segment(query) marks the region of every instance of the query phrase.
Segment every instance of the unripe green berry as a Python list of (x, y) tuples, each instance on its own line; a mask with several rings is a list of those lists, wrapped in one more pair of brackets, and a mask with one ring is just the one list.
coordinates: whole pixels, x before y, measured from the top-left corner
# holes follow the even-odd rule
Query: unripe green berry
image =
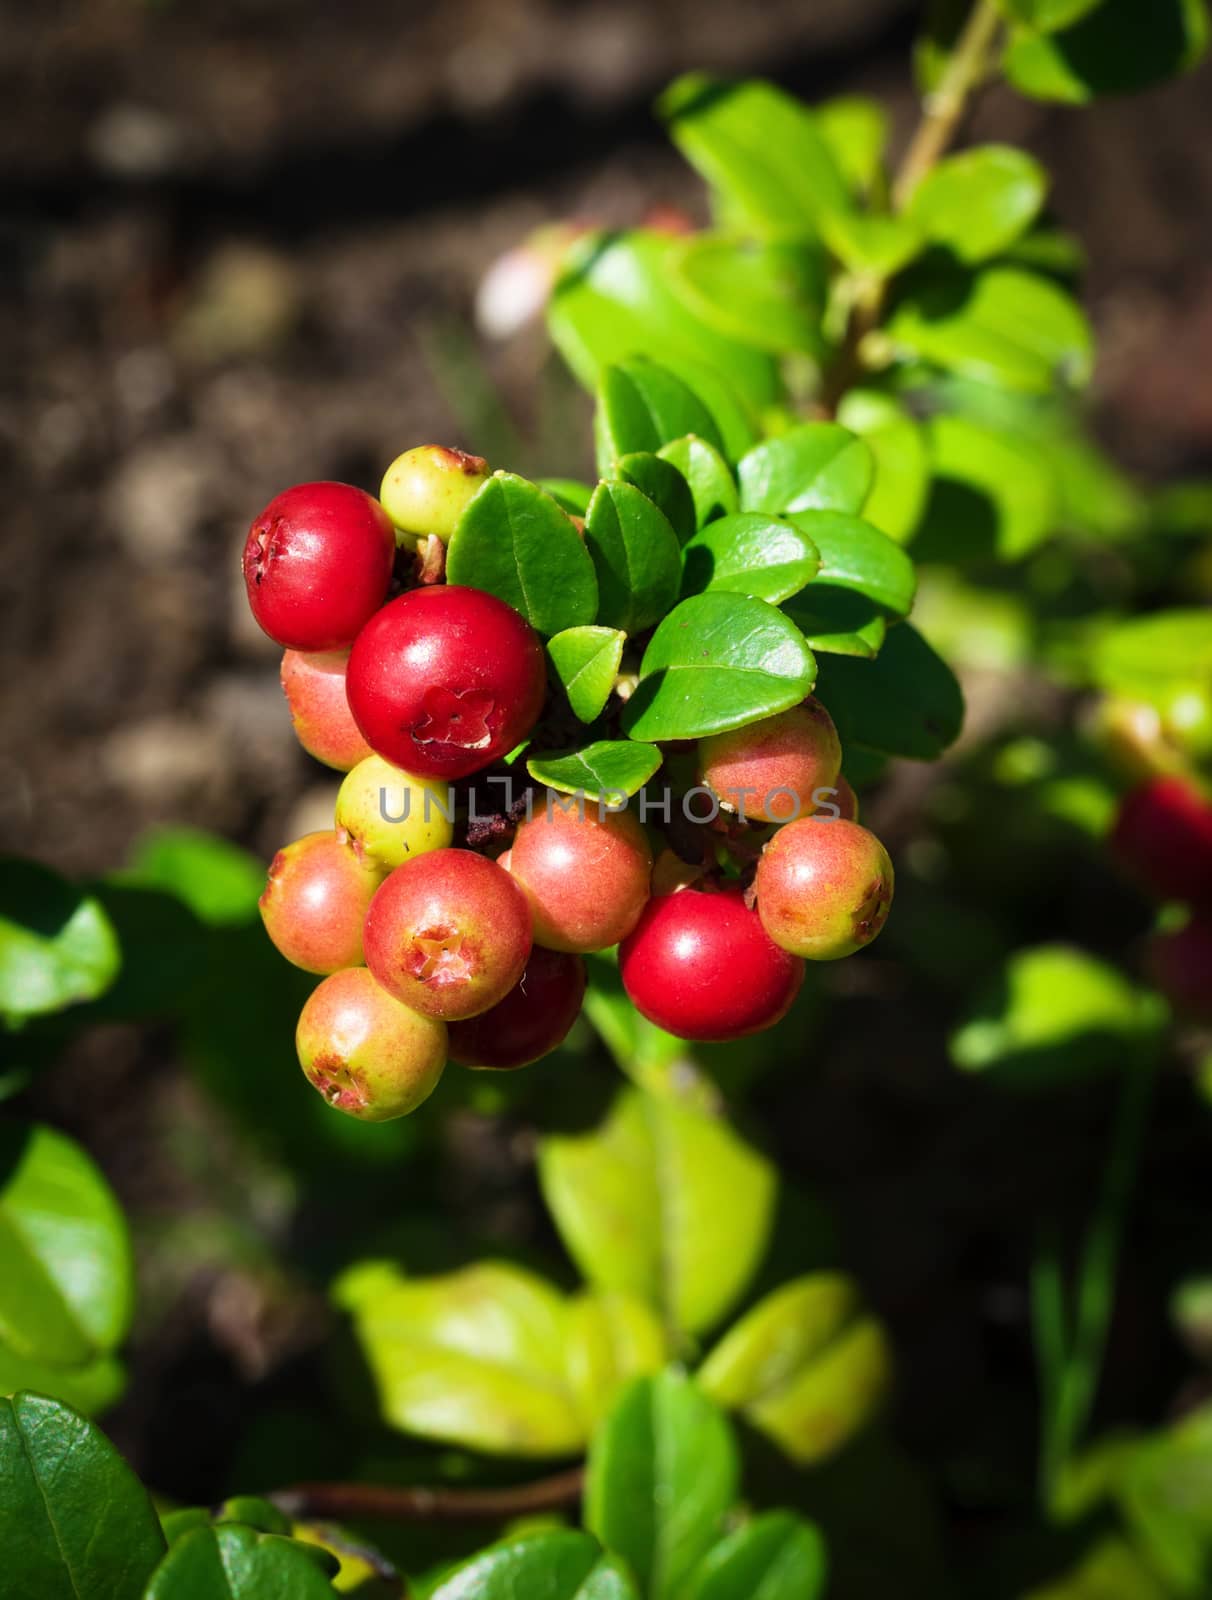
[(339, 789), (335, 811), (336, 827), (346, 832), (365, 856), (387, 871), (414, 857), (450, 845), (453, 833), (453, 804), (448, 785), (440, 779), (423, 778), (403, 771), (376, 754), (361, 760), (346, 776)]
[(404, 542), (403, 537), (420, 538), (433, 534), (447, 544), (464, 510), (491, 474), (486, 460), (456, 449), (435, 445), (422, 445), (402, 453), (387, 470), (380, 489), (380, 501), (398, 531), (397, 542)]

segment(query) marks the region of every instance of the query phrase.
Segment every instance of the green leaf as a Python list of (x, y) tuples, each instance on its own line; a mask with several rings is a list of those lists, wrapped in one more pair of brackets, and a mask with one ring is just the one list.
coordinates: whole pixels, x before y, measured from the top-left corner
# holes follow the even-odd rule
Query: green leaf
[(689, 434), (661, 448), (659, 455), (679, 470), (689, 486), (695, 508), (696, 522), (700, 528), (716, 517), (738, 511), (740, 503), (736, 482), (727, 464), (717, 450), (708, 441)]
[(591, 723), (601, 714), (609, 697), (618, 671), (626, 636), (621, 630), (600, 626), (581, 626), (564, 630), (552, 637), (547, 646), (549, 657), (574, 713), (581, 722)]
[(539, 1171), (544, 1197), (566, 1247), (585, 1279), (600, 1288), (635, 1295), (660, 1308), (670, 1325), (693, 1333), (718, 1321), (744, 1291), (760, 1261), (769, 1238), (776, 1181), (772, 1168), (719, 1117), (630, 1087), (621, 1091), (603, 1124), (587, 1134), (548, 1136), (540, 1144)]
[(185, 827), (156, 828), (141, 836), (122, 876), (124, 883), (165, 891), (182, 901), (201, 922), (217, 927), (236, 926), (258, 921), (257, 903), (265, 885), (265, 863), (226, 840), (203, 831)]
[(1174, 1591), (1160, 1582), (1152, 1566), (1145, 1562), (1127, 1539), (1107, 1537), (1098, 1541), (1076, 1566), (1054, 1582), (1030, 1591), (1022, 1600), (1172, 1600)]
[(849, 589), (822, 584), (812, 584), (786, 604), (785, 610), (813, 651), (873, 659), (882, 647), (888, 632), (885, 612), (868, 597)]
[(1028, 1086), (1063, 1081), (1138, 1058), (1144, 1042), (1162, 1025), (1165, 1016), (1156, 996), (1133, 985), (1115, 969), (1080, 950), (1055, 943), (1016, 952), (977, 999), (967, 1019), (950, 1039), (954, 1064), (969, 1072), (996, 1073), (1001, 1080)]
[(843, 589), (863, 595), (892, 616), (906, 616), (912, 607), (916, 586), (916, 574), (913, 561), (899, 545), (864, 519), (834, 511), (812, 511), (793, 514), (787, 519), (813, 541), (820, 554), (820, 571), (802, 600), (810, 606), (816, 592), (824, 588)]
[(567, 1528), (528, 1534), (490, 1548), (458, 1568), (432, 1593), (431, 1600), (639, 1600), (638, 1594), (621, 1565), (588, 1534)]
[(857, 389), (846, 393), (836, 415), (840, 424), (863, 438), (875, 460), (875, 480), (862, 509), (865, 519), (900, 543), (906, 543), (917, 524), (926, 500), (931, 475), (924, 430), (896, 401), (878, 391)]
[(637, 488), (625, 482), (601, 482), (595, 490), (586, 520), (585, 543), (597, 572), (600, 620), (606, 625), (631, 633), (642, 632), (660, 619), (675, 602), (679, 590), (681, 556), (677, 538), (665, 514)]
[(625, 1560), (650, 1600), (673, 1600), (684, 1591), (694, 1569), (719, 1538), (740, 1485), (736, 1445), (728, 1422), (687, 1375), (671, 1370), (629, 1384), (596, 1435), (589, 1456), (584, 1512), (586, 1526)]
[(786, 617), (763, 601), (721, 592), (694, 596), (681, 602), (659, 625), (644, 652), (638, 685), (623, 711), (624, 728), (633, 739), (657, 741), (695, 738), (737, 727), (797, 704), (811, 692), (816, 676), (816, 664), (800, 633)]
[(0, 1126), (0, 1352), (49, 1367), (81, 1369), (114, 1350), (126, 1335), (132, 1314), (133, 1266), (126, 1224), (115, 1197), (96, 1166), (74, 1142), (48, 1127), (6, 1122)]
[(593, 486), (572, 479), (562, 478), (540, 478), (535, 481), (537, 486), (552, 497), (563, 510), (570, 514), (584, 517), (586, 513), (593, 490)]
[(149, 1496), (120, 1455), (98, 1429), (65, 1406), (40, 1395), (22, 1393), (0, 1400), (0, 1538), (7, 1584), (12, 1583), (11, 1594), (43, 1600), (141, 1600), (145, 1583), (166, 1547)]
[(764, 514), (742, 513), (716, 519), (693, 538), (684, 551), (683, 594), (722, 591), (752, 596), (776, 604), (798, 591), (817, 574), (821, 556), (808, 534), (787, 521)]
[(615, 741), (601, 740), (570, 753), (537, 757), (527, 761), (527, 771), (534, 780), (562, 793), (583, 795), (589, 800), (617, 801), (620, 796), (630, 796), (643, 787), (662, 765), (662, 753), (655, 745), (627, 740)]
[(817, 693), (836, 722), (843, 747), (852, 743), (886, 754), (922, 760), (936, 760), (957, 737), (963, 721), (963, 696), (953, 673), (910, 623), (901, 623), (889, 630), (885, 644), (874, 661), (862, 661), (834, 654), (820, 659)]
[(49, 869), (31, 861), (12, 857), (0, 859), (0, 1015), (11, 1025), (99, 996), (113, 983), (121, 966), (121, 953), (113, 927), (98, 901)]
[(550, 496), (523, 478), (499, 471), (484, 485), (464, 511), (447, 548), (447, 579), (454, 584), (464, 584), (489, 592), (518, 610), (540, 634), (548, 635), (595, 620), (598, 598), (594, 566), (572, 522)]
[(611, 1292), (586, 1292), (570, 1302), (566, 1351), (568, 1381), (575, 1392), (588, 1435), (592, 1435), (620, 1389), (633, 1378), (659, 1372), (670, 1355), (665, 1330), (654, 1308), (637, 1297)]
[(689, 1600), (817, 1600), (824, 1592), (827, 1568), (825, 1543), (817, 1527), (791, 1512), (774, 1511), (756, 1517), (726, 1536), (708, 1553), (695, 1573), (688, 1592)]
[(1174, 609), (1133, 618), (1113, 626), (1096, 639), (1092, 657), (1093, 679), (1101, 689), (1163, 705), (1183, 686), (1205, 685), (1212, 679), (1212, 612), (1207, 609)]
[(1010, 146), (987, 145), (947, 157), (929, 172), (913, 192), (907, 214), (926, 237), (950, 250), (959, 260), (971, 265), (1001, 252), (1026, 231), (1042, 208), (1047, 190), (1047, 176), (1038, 163), (1024, 152)]
[(312, 1551), (298, 1541), (235, 1523), (224, 1523), (192, 1530), (177, 1540), (159, 1565), (145, 1591), (144, 1600), (333, 1600), (334, 1590)]
[(818, 130), (833, 155), (834, 162), (851, 188), (863, 194), (871, 188), (879, 174), (888, 135), (888, 116), (878, 101), (860, 97), (844, 96), (819, 104), (813, 111)]
[(890, 1384), (890, 1356), (880, 1324), (866, 1312), (854, 1281), (835, 1273), (816, 1273), (785, 1284), (755, 1305), (726, 1333), (698, 1370), (698, 1384), (721, 1406), (738, 1411), (776, 1443), (790, 1459), (803, 1467), (832, 1453), (872, 1418)]
[(1051, 32), (1069, 26), (1105, 0), (998, 0), (1009, 20), (1019, 22), (1039, 32)]
[(618, 476), (636, 487), (664, 513), (674, 531), (680, 546), (693, 536), (696, 528), (695, 502), (686, 478), (674, 463), (660, 455), (644, 452), (630, 452), (620, 457), (617, 464)]
[(676, 292), (697, 316), (721, 333), (779, 356), (792, 351), (820, 355), (826, 347), (821, 325), (826, 293), (825, 275), (819, 253), (797, 244), (736, 239), (722, 234), (699, 233), (680, 241), (669, 262)]
[(700, 397), (677, 374), (657, 362), (639, 356), (612, 364), (603, 370), (598, 389), (598, 432), (604, 446), (603, 471), (611, 471), (613, 464), (627, 454), (658, 452), (664, 445), (691, 432), (706, 438), (715, 448), (723, 444), (713, 416)]
[(1009, 432), (956, 416), (937, 416), (926, 425), (933, 472), (929, 498), (911, 550), (918, 561), (947, 561), (955, 564), (989, 560), (1016, 561), (1031, 551), (1054, 529), (1057, 516), (1055, 483), (1045, 453), (1030, 441)]
[(813, 509), (828, 509), (856, 513), (862, 508), (874, 478), (874, 461), (866, 443), (835, 423), (807, 423), (761, 443), (741, 459), (737, 467), (741, 510), (780, 513)]
[(908, 273), (886, 328), (889, 336), (904, 350), (957, 374), (1018, 391), (1048, 393), (1060, 382), (1079, 386), (1088, 382), (1092, 364), (1092, 343), (1088, 323), (1071, 295), (1046, 278), (1013, 267), (993, 266), (970, 275), (932, 267)]
[(1193, 1486), (1206, 1483), (1212, 1467), (1212, 1406), (1205, 1402), (1173, 1424), (1131, 1448), (1119, 1470), (1116, 1497), (1135, 1546), (1164, 1581), (1166, 1595), (1202, 1596), (1206, 1589), (1212, 1526), (1206, 1496)]
[(87, 1416), (103, 1414), (120, 1399), (126, 1387), (127, 1375), (123, 1363), (114, 1356), (99, 1356), (85, 1365), (68, 1367), (53, 1365), (35, 1358), (17, 1355), (0, 1341), (0, 1395), (24, 1389), (51, 1397)]
[(369, 1263), (352, 1268), (337, 1282), (335, 1298), (352, 1316), (355, 1331), (377, 1389), (381, 1414), (387, 1423), (406, 1432), (491, 1453), (523, 1457), (573, 1454), (582, 1447), (586, 1432), (564, 1368), (568, 1305), (559, 1293), (539, 1277), (506, 1263), (482, 1262), (448, 1275), (410, 1279), (391, 1266)]
[(891, 216), (836, 212), (824, 220), (823, 236), (830, 249), (842, 264), (853, 271), (884, 278), (894, 275), (921, 251), (925, 241), (921, 229), (908, 216)]
[(662, 96), (658, 108), (680, 150), (725, 201), (728, 215), (762, 237), (782, 239), (810, 236), (824, 213), (849, 207), (845, 179), (810, 109), (766, 81), (728, 83), (696, 72), (677, 79)]
[(1023, 93), (1034, 98), (1080, 104), (1102, 95), (1134, 92), (1187, 71), (1205, 54), (1208, 38), (1208, 14), (1203, 0), (1151, 0), (1147, 6), (1136, 0), (1103, 0), (1064, 30), (1040, 34), (1026, 27), (1013, 35), (1003, 65), (1009, 81)]

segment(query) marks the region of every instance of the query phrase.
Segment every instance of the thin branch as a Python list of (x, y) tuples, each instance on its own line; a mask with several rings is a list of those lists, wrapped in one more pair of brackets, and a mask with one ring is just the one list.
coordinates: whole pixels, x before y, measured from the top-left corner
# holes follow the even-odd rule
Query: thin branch
[(359, 1483), (306, 1483), (276, 1492), (268, 1497), (286, 1516), (300, 1520), (319, 1518), (413, 1522), (457, 1522), (502, 1521), (577, 1504), (584, 1490), (584, 1468), (578, 1467), (552, 1476), (519, 1485), (496, 1488), (460, 1489), (391, 1486)]

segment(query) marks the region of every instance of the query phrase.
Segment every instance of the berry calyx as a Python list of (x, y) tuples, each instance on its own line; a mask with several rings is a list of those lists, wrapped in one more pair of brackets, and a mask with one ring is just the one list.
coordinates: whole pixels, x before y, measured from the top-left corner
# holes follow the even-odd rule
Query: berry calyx
[(349, 650), (311, 653), (287, 650), (282, 657), (280, 679), (287, 701), (295, 734), (303, 748), (316, 759), (337, 770), (347, 771), (372, 753), (355, 722), (346, 696), (346, 673)]
[(1179, 776), (1159, 776), (1138, 786), (1123, 799), (1112, 831), (1111, 846), (1116, 857), (1141, 886), (1156, 897), (1212, 907), (1212, 805), (1194, 785)]
[(380, 492), (381, 503), (400, 534), (417, 538), (433, 535), (447, 544), (466, 506), (491, 475), (485, 459), (453, 448), (425, 444), (404, 452), (392, 462), (384, 476)]
[(635, 1007), (650, 1021), (681, 1038), (717, 1042), (739, 1038), (769, 1028), (786, 1014), (804, 978), (804, 964), (774, 944), (738, 889), (703, 889), (688, 887), (650, 900), (634, 930), (619, 947), (619, 964), (624, 986)]
[(383, 871), (360, 855), (343, 835), (330, 830), (308, 834), (277, 852), (270, 866), (266, 885), (258, 904), (269, 937), (286, 960), (308, 972), (327, 975), (345, 967), (360, 965), (363, 958), (362, 928), (369, 904), (383, 877)]
[(522, 976), (531, 948), (531, 917), (524, 895), (510, 876), (492, 861), (469, 850), (445, 849), (418, 856), (392, 871), (372, 899), (363, 932), (366, 962), (380, 983), (400, 1001), (428, 1015), (452, 1022), (474, 1016), (501, 1002)]
[(412, 774), (452, 779), (467, 776), (506, 754), (528, 734), (542, 710), (546, 686), (544, 656), (538, 637), (519, 613), (489, 593), (463, 586), (447, 585), (412, 590), (384, 606), (359, 633), (351, 653), (347, 677), (349, 703), (359, 728), (376, 753)]
[(602, 950), (621, 941), (634, 927), (649, 896), (653, 858), (642, 826), (631, 811), (600, 811), (597, 802), (548, 792), (543, 803), (519, 827), (509, 854), (508, 870), (524, 890), (532, 912), (535, 942), (550, 949), (586, 953)]
[(478, 1016), (449, 1024), (449, 1056), (451, 1060), (476, 1069), (508, 1070), (528, 1065), (551, 1052), (564, 1040), (580, 1012), (586, 986), (586, 966), (579, 956), (534, 946), (519, 983), (498, 1003)]
[(799, 705), (743, 727), (704, 738), (697, 747), (701, 780), (715, 793), (722, 807), (752, 821), (781, 823), (808, 816), (815, 808), (814, 792), (836, 786), (843, 756), (837, 731), (825, 707), (811, 696)]
[(453, 798), (446, 783), (406, 773), (373, 753), (357, 764), (346, 776), (339, 789), (335, 809), (336, 826), (346, 832), (366, 856), (387, 871), (411, 858), (449, 845), (453, 835)]
[(333, 481), (299, 485), (276, 496), (252, 523), (243, 552), (243, 571), (251, 611), (262, 630), (283, 647), (310, 652), (337, 650), (350, 645), (361, 627), (382, 603), (390, 582), (395, 548), (394, 528), (379, 503), (360, 489)]
[(331, 1107), (371, 1123), (394, 1119), (414, 1111), (434, 1090), (445, 1066), (447, 1039), (444, 1023), (409, 1009), (386, 992), (365, 967), (354, 967), (328, 976), (313, 992), (302, 1009), (296, 1032), (297, 1054), (304, 1074)]
[(863, 826), (849, 821), (806, 818), (779, 829), (764, 850), (757, 867), (755, 886), (758, 912), (766, 932), (782, 949), (811, 960), (835, 960), (849, 955), (871, 942), (883, 928), (891, 905), (894, 883), (892, 863), (881, 842)]
[(1148, 949), (1147, 964), (1152, 980), (1179, 1014), (1197, 1022), (1212, 1023), (1212, 915), (1196, 913), (1181, 928), (1152, 936)]

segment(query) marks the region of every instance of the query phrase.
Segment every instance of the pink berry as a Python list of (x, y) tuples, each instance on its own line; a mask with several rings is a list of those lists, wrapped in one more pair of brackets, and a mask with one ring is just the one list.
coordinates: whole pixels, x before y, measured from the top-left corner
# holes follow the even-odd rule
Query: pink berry
[(1161, 776), (1137, 786), (1123, 800), (1110, 838), (1116, 857), (1147, 891), (1158, 898), (1212, 907), (1212, 805), (1194, 785), (1177, 776)]
[(396, 542), (392, 523), (377, 501), (356, 487), (332, 482), (318, 482), (291, 487), (271, 501), (251, 525), (243, 555), (243, 569), (250, 606), (257, 623), (274, 641), (287, 648), (311, 652), (338, 650), (351, 644), (359, 629), (384, 601), (391, 576)]
[(533, 816), (520, 825), (509, 854), (508, 870), (523, 888), (533, 915), (535, 942), (551, 949), (585, 953), (602, 950), (621, 941), (635, 925), (649, 894), (653, 858), (643, 829), (633, 813), (626, 811), (600, 813), (596, 802), (553, 794), (547, 803), (537, 805)]
[(437, 585), (409, 591), (384, 607), (363, 628), (353, 646), (347, 676), (349, 702), (362, 733), (380, 756), (409, 772), (423, 776), (461, 778), (487, 766), (521, 742), (539, 717), (545, 695), (544, 653), (536, 635), (521, 615), (491, 594), (465, 586)]
[(699, 743), (699, 765), (703, 782), (715, 793), (724, 808), (754, 821), (784, 822), (808, 815), (815, 809), (814, 792), (837, 784), (842, 754), (836, 729), (823, 704), (811, 697), (799, 705), (743, 727), (702, 739)]
[(297, 1054), (306, 1077), (331, 1106), (358, 1119), (375, 1122), (401, 1117), (416, 1109), (434, 1090), (445, 1066), (447, 1038), (444, 1023), (412, 1011), (389, 995), (365, 968), (355, 967), (330, 975), (312, 992), (300, 1015), (296, 1035)]
[(353, 848), (345, 835), (327, 831), (308, 834), (277, 852), (269, 868), (267, 883), (259, 902), (262, 919), (272, 942), (287, 960), (306, 971), (323, 975), (363, 963), (362, 928), (371, 899), (383, 879), (382, 871)]
[(502, 1000), (481, 1015), (449, 1025), (449, 1059), (470, 1067), (503, 1070), (527, 1066), (552, 1051), (563, 1041), (579, 1014), (586, 986), (586, 966), (579, 956), (535, 946), (517, 985)]
[(758, 910), (765, 930), (777, 944), (796, 955), (815, 960), (833, 960), (849, 955), (871, 942), (883, 928), (891, 905), (894, 882), (892, 863), (880, 841), (861, 825), (846, 820), (805, 818), (780, 828), (761, 855), (755, 881)]
[(680, 1037), (700, 1041), (723, 1041), (742, 1037), (770, 1027), (786, 1014), (804, 978), (804, 963), (782, 950), (767, 936), (756, 913), (748, 909), (738, 888), (711, 890), (688, 887), (649, 901), (637, 926), (619, 948), (619, 963), (624, 986), (635, 1007), (651, 1022)]
[(413, 858), (391, 872), (371, 902), (364, 929), (366, 962), (381, 984), (394, 996), (416, 1010), (450, 1022), (474, 1016), (501, 1002), (521, 977), (531, 950), (531, 916), (524, 896), (512, 878), (492, 861), (469, 850), (444, 848)]
[(306, 653), (287, 649), (283, 656), (280, 676), (296, 735), (303, 748), (316, 759), (337, 770), (347, 771), (372, 753), (356, 725), (346, 697), (346, 672), (349, 651)]

